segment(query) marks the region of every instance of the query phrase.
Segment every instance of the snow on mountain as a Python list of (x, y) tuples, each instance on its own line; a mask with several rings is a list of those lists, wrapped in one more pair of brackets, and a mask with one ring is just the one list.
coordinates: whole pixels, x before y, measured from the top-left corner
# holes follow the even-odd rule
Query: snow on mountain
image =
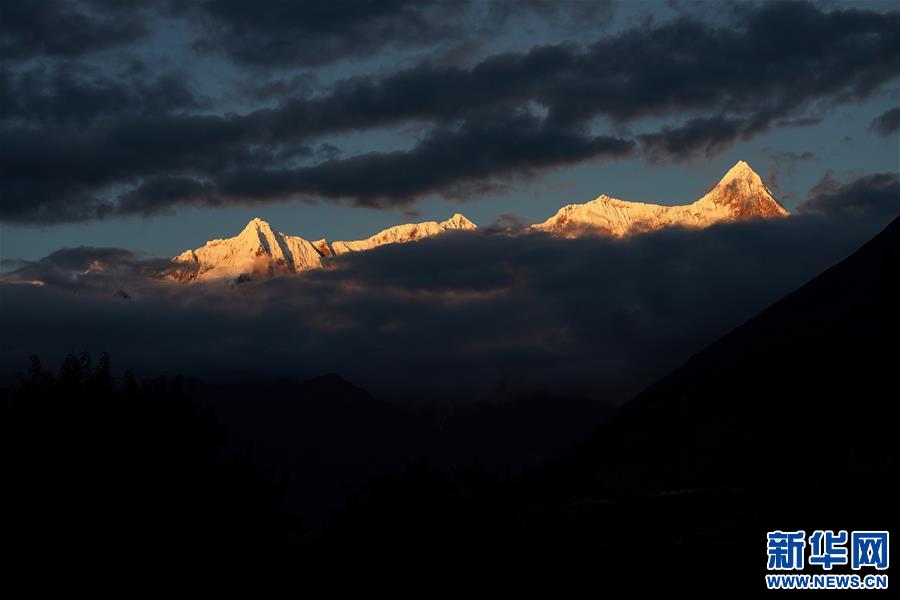
[(323, 253), (308, 241), (300, 237), (287, 235), (274, 231), (266, 221), (254, 217), (239, 235), (226, 239), (216, 239), (195, 250), (188, 250), (172, 259), (176, 266), (174, 279), (181, 281), (237, 280), (244, 277), (262, 274), (272, 275), (278, 272), (294, 273), (321, 268)]
[(741, 220), (759, 217), (766, 218), (785, 216), (789, 214), (776, 200), (760, 178), (745, 161), (738, 161), (711, 191), (692, 204), (668, 206), (620, 200), (603, 195), (592, 201), (582, 204), (572, 204), (562, 207), (553, 217), (542, 223), (532, 225), (530, 229), (567, 237), (577, 237), (583, 234), (598, 234), (618, 237), (650, 231), (669, 226), (701, 228), (720, 222)]
[[(324, 239), (314, 241), (273, 231), (268, 223), (258, 218), (252, 219), (240, 234), (232, 238), (212, 240), (200, 248), (187, 251), (173, 258), (173, 276), (177, 281), (244, 280), (253, 276), (300, 272), (323, 267), (323, 259), (353, 252), (366, 251), (387, 244), (408, 243), (454, 230), (475, 230), (478, 226), (458, 212), (443, 222), (431, 221), (393, 226), (363, 240), (328, 242)], [(715, 223), (755, 218), (786, 217), (789, 213), (776, 200), (757, 174), (743, 160), (732, 167), (711, 191), (692, 204), (670, 206), (624, 201), (604, 195), (584, 204), (572, 204), (563, 207), (547, 221), (531, 226), (530, 230), (546, 232), (565, 237), (576, 237), (583, 234), (599, 234), (620, 237), (670, 226), (701, 228)]]
[(326, 257), (330, 257), (334, 256), (334, 252), (329, 244), (325, 238), (312, 242), (312, 244), (321, 255)]
[(337, 241), (330, 244), (336, 256), (344, 253), (369, 250), (382, 245), (396, 243), (406, 243), (440, 234), (452, 230), (472, 230), (478, 228), (474, 223), (461, 214), (457, 213), (450, 218), (441, 222), (430, 221), (421, 223), (397, 225), (384, 230), (364, 240), (352, 241)]
[(297, 273), (323, 267), (322, 259), (349, 252), (368, 250), (385, 244), (409, 242), (443, 233), (452, 230), (467, 230), (476, 229), (476, 225), (464, 216), (458, 213), (445, 221), (398, 225), (380, 232), (365, 240), (329, 243), (324, 239), (311, 242), (297, 236), (290, 236), (274, 231), (268, 223), (258, 218), (252, 219), (240, 234), (231, 238), (213, 240), (194, 250), (188, 250), (172, 259), (174, 266), (171, 277), (182, 282), (226, 280), (239, 282), (254, 276), (269, 276), (281, 273)]

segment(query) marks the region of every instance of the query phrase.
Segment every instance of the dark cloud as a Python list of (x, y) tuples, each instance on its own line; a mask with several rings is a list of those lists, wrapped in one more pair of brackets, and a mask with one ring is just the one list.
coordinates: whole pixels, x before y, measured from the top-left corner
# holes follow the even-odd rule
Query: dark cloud
[(495, 216), (489, 224), (480, 226), (480, 228), (491, 233), (505, 233), (514, 234), (524, 231), (530, 224), (518, 215), (510, 213), (503, 213)]
[(111, 213), (116, 205), (115, 198), (103, 194), (104, 189), (111, 185), (183, 172), (216, 171), (240, 164), (255, 164), (269, 157), (272, 149), (228, 145), (229, 141), (240, 135), (242, 124), (216, 117), (161, 117), (131, 117), (119, 119), (113, 124), (99, 124), (87, 130), (72, 126), (42, 129), (12, 127), (0, 132), (0, 169), (4, 190), (0, 218), (12, 221), (48, 222), (74, 221), (102, 217)]
[(895, 107), (878, 116), (872, 122), (869, 129), (883, 136), (888, 136), (896, 134), (900, 129), (900, 107)]
[(76, 57), (130, 43), (148, 31), (140, 3), (129, 3), (128, 10), (119, 10), (115, 3), (87, 2), (39, 1), (12, 1), (0, 3), (0, 62), (25, 59), (39, 56), (62, 57)]
[(116, 293), (122, 286), (131, 287), (137, 284), (143, 287), (158, 279), (170, 265), (169, 260), (143, 257), (129, 250), (117, 248), (100, 248), (88, 246), (60, 249), (37, 261), (18, 261), (14, 264), (4, 265), (16, 267), (0, 277), (0, 284), (45, 286), (69, 293), (91, 293), (103, 296)]
[(195, 43), (199, 50), (224, 50), (233, 60), (251, 65), (317, 65), (330, 63), (340, 59), (372, 52), (385, 47), (422, 44), (447, 37), (458, 32), (455, 15), (462, 11), (462, 4), (421, 2), (410, 0), (361, 0), (353, 2), (352, 7), (340, 2), (317, 0), (302, 2), (282, 2), (275, 0), (252, 4), (225, 0), (211, 0), (197, 7), (207, 18), (208, 35)]
[(313, 166), (289, 170), (241, 170), (220, 179), (217, 197), (245, 199), (285, 198), (294, 195), (350, 200), (356, 204), (370, 206), (396, 206), (414, 202), (430, 193), (439, 193), (447, 197), (465, 199), (488, 189), (497, 182), (508, 181), (512, 176), (527, 177), (541, 169), (598, 158), (627, 156), (632, 150), (634, 144), (623, 139), (605, 136), (594, 137), (546, 126), (534, 117), (522, 114), (509, 117), (482, 118), (475, 124), (466, 121), (460, 128), (441, 128), (430, 133), (410, 151), (365, 154), (344, 159), (335, 159)]
[(839, 217), (851, 217), (856, 218), (878, 216), (890, 218), (900, 214), (900, 173), (881, 173), (869, 175), (844, 183), (835, 180), (829, 171), (811, 190), (811, 197), (799, 206), (800, 211), (807, 213), (820, 214)]
[[(44, 281), (45, 286), (2, 284), (0, 359), (12, 368), (36, 351), (48, 360), (74, 350), (109, 351), (118, 363), (148, 374), (162, 372), (226, 378), (254, 375), (312, 375), (336, 371), (385, 397), (409, 396), (424, 401), (446, 397), (479, 397), (502, 383), (585, 392), (612, 400), (624, 399), (707, 344), (853, 251), (895, 216), (873, 211), (837, 215), (810, 212), (785, 219), (722, 225), (703, 230), (666, 230), (622, 240), (592, 237), (567, 241), (542, 235), (514, 236), (464, 232), (337, 258), (326, 269), (297, 276), (253, 281), (230, 289), (224, 284), (182, 285), (147, 277), (165, 268), (165, 261), (147, 261), (121, 250), (76, 249), (63, 251), (19, 268), (6, 281)], [(886, 185), (878, 176), (844, 185), (855, 196), (896, 193), (896, 181)], [(132, 298), (126, 303), (114, 294), (120, 289)]]
[(792, 183), (796, 174), (797, 166), (802, 163), (816, 160), (816, 154), (808, 151), (799, 152), (776, 150), (766, 148), (762, 150), (771, 163), (764, 179), (768, 187), (783, 201), (792, 198), (793, 194), (786, 192), (782, 189), (783, 182)]
[[(278, 146), (249, 146), (230, 143), (247, 135), (248, 121), (197, 116), (123, 121), (113, 128), (96, 128), (88, 134), (70, 136), (65, 142), (42, 132), (18, 131), (14, 144), (0, 148), (0, 174), (5, 176), (6, 193), (0, 215), (7, 220), (47, 222), (101, 218), (116, 214), (153, 214), (181, 204), (222, 205), (228, 203), (262, 202), (306, 196), (349, 200), (368, 206), (407, 204), (428, 193), (441, 193), (450, 197), (464, 197), (514, 175), (522, 177), (548, 167), (604, 157), (621, 157), (631, 152), (632, 143), (617, 138), (587, 135), (544, 126), (539, 119), (523, 114), (500, 117), (495, 116), (435, 130), (411, 150), (327, 160), (314, 166), (272, 170), (289, 152)], [(140, 178), (140, 185), (111, 199), (90, 194), (91, 189)], [(198, 178), (193, 174), (213, 173), (213, 178)], [(145, 176), (156, 171), (173, 175)], [(54, 173), (54, 178), (44, 177), (48, 169)]]
[[(199, 115), (186, 88), (164, 82), (136, 110), (121, 112), (132, 92), (103, 85), (66, 108), (55, 101), (33, 109), (5, 100), (21, 116), (0, 121), (0, 168), (3, 190), (0, 219), (23, 223), (61, 222), (135, 213), (150, 214), (187, 204), (217, 205), (314, 197), (372, 206), (405, 206), (430, 193), (460, 199), (513, 178), (596, 157), (622, 155), (632, 147), (629, 141), (591, 134), (601, 116), (617, 125), (661, 116), (673, 121), (658, 131), (642, 130), (639, 140), (651, 160), (681, 160), (718, 153), (734, 142), (777, 127), (808, 123), (831, 105), (865, 98), (896, 77), (895, 65), (900, 58), (900, 14), (858, 10), (825, 11), (811, 4), (773, 2), (727, 10), (736, 14), (733, 23), (715, 25), (686, 16), (664, 23), (643, 23), (585, 46), (562, 44), (488, 57), (470, 67), (427, 62), (381, 77), (361, 77), (339, 82), (326, 92), (290, 98), (273, 107), (239, 115)], [(326, 143), (329, 135), (405, 125), (428, 131), (412, 150), (333, 156), (307, 152), (310, 145)], [(304, 25), (326, 32), (339, 30), (342, 18), (328, 8)], [(376, 15), (418, 14), (418, 4), (364, 5)], [(257, 9), (248, 26), (264, 30), (296, 26), (271, 22), (272, 17)], [(286, 3), (283, 10), (316, 11), (318, 4)], [(79, 114), (108, 114), (101, 122), (79, 124)], [(245, 11), (243, 3), (222, 4), (221, 11)], [(453, 4), (438, 4), (420, 10), (452, 10)]]
[[(505, 54), (487, 58), (469, 69), (425, 63), (378, 80), (359, 79), (346, 82), (315, 103), (292, 103), (270, 116), (289, 129), (318, 132), (389, 124), (400, 120), (458, 118), (487, 105), (505, 106), (533, 101), (547, 108), (556, 123), (578, 123), (602, 114), (619, 121), (698, 110), (729, 110), (718, 122), (732, 136), (756, 132), (772, 124), (789, 125), (816, 123), (818, 117), (788, 114), (814, 99), (864, 97), (884, 82), (897, 77), (889, 61), (900, 53), (894, 25), (900, 25), (900, 14), (886, 15), (856, 11), (827, 13), (805, 4), (766, 3), (733, 27), (717, 28), (686, 17), (671, 23), (642, 25), (603, 39), (586, 48), (575, 45), (542, 46), (521, 54)], [(803, 43), (775, 44), (766, 29), (774, 24), (798, 30)], [(716, 130), (706, 124), (714, 138)]]
[(443, 43), (472, 49), (468, 43), (473, 32), (496, 35), (508, 24), (520, 24), (528, 18), (535, 18), (546, 24), (559, 24), (571, 29), (581, 29), (606, 23), (612, 15), (612, 3), (608, 1), (586, 2), (552, 2), (543, 0), (435, 1), (411, 0), (355, 0), (350, 7), (345, 3), (322, 0), (299, 2), (264, 1), (251, 4), (226, 0), (209, 0), (185, 10), (186, 14), (204, 24), (205, 34), (194, 43), (198, 51), (223, 52), (237, 62), (253, 67), (314, 66), (332, 63), (346, 58), (368, 56), (381, 51), (412, 47), (436, 46)]
[[(217, 205), (217, 201), (214, 187), (211, 183), (198, 180), (190, 177), (168, 176), (162, 176), (145, 181), (138, 187), (125, 195), (121, 200), (116, 210), (126, 214), (142, 214), (147, 215), (167, 212), (179, 206), (195, 202), (209, 206)], [(97, 209), (101, 212), (107, 208), (102, 205)]]
[(688, 160), (698, 157), (709, 158), (727, 148), (740, 136), (746, 136), (754, 132), (746, 129), (743, 119), (717, 117), (715, 118), (701, 118), (693, 119), (678, 127), (665, 127), (659, 132), (638, 136), (646, 155), (651, 161), (680, 160)]
[(612, 0), (597, 0), (593, 2), (560, 2), (552, 0), (477, 0), (472, 5), (484, 9), (482, 14), (477, 15), (474, 26), (469, 30), (476, 33), (479, 38), (489, 37), (503, 28), (514, 31), (534, 32), (538, 27), (561, 31), (571, 39), (595, 38), (605, 30), (612, 22), (617, 10), (617, 3)]
[(318, 78), (313, 71), (265, 81), (261, 83), (252, 78), (242, 92), (254, 100), (267, 101), (286, 97), (299, 98), (309, 98), (320, 86)]
[(445, 66), (465, 67), (475, 64), (485, 53), (487, 42), (482, 39), (467, 39), (438, 49), (429, 61), (430, 63)]
[(175, 72), (159, 73), (149, 77), (134, 76), (126, 73), (119, 76), (106, 75), (85, 64), (71, 61), (62, 61), (18, 71), (0, 69), (0, 127), (4, 123), (26, 123), (29, 127), (36, 122), (45, 127), (57, 127), (61, 125), (89, 125), (99, 119), (107, 120), (124, 115), (159, 115), (179, 111), (209, 108), (210, 102), (196, 93), (183, 74)]
[(328, 143), (323, 143), (316, 149), (316, 154), (324, 159), (329, 160), (335, 159), (343, 153), (340, 148)]

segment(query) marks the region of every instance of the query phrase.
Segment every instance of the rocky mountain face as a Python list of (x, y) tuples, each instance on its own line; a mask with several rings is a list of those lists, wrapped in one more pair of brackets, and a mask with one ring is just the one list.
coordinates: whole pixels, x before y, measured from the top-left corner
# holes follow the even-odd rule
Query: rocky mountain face
[[(431, 221), (393, 226), (363, 240), (329, 242), (325, 239), (312, 241), (274, 231), (268, 223), (258, 218), (253, 219), (238, 236), (210, 241), (201, 248), (186, 251), (172, 259), (174, 264), (173, 277), (182, 282), (197, 281), (227, 280), (239, 282), (251, 277), (300, 272), (323, 267), (323, 259), (353, 252), (367, 251), (388, 244), (407, 243), (453, 231), (476, 230), (477, 225), (458, 212), (443, 222)], [(565, 206), (545, 222), (533, 225), (528, 230), (570, 238), (585, 235), (605, 235), (620, 237), (672, 226), (702, 228), (716, 223), (755, 218), (781, 217), (790, 214), (776, 200), (760, 178), (747, 163), (741, 161), (732, 167), (711, 191), (692, 204), (671, 206), (624, 201), (603, 195), (590, 202)]]
[(702, 228), (717, 223), (760, 217), (765, 218), (784, 216), (790, 214), (776, 200), (757, 174), (743, 160), (732, 167), (711, 191), (698, 200), (688, 205), (675, 205), (671, 206), (625, 201), (603, 195), (592, 201), (582, 204), (571, 204), (563, 207), (547, 221), (531, 226), (530, 230), (547, 232), (565, 237), (576, 237), (587, 234), (597, 234), (621, 237), (672, 226)]

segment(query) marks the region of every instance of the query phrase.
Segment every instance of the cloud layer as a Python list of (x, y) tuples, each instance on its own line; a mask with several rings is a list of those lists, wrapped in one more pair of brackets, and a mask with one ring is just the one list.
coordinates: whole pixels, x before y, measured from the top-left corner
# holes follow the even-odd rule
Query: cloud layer
[[(424, 58), (409, 66), (372, 75), (345, 78), (309, 94), (284, 84), (270, 106), (233, 114), (222, 111), (174, 65), (150, 68), (138, 58), (130, 63), (87, 61), (132, 38), (151, 35), (159, 18), (180, 19), (195, 33), (196, 51), (224, 56), (238, 65), (283, 67), (284, 63), (327, 62), (435, 37), (458, 40), (469, 13), (448, 18), (457, 5), (402, 2), (364, 3), (358, 12), (337, 10), (332, 3), (277, 3), (278, 11), (248, 11), (238, 3), (216, 2), (162, 9), (153, 4), (134, 13), (115, 10), (103, 1), (82, 4), (30, 3), (5, 7), (0, 43), (6, 50), (0, 65), (0, 219), (17, 223), (53, 223), (172, 211), (182, 207), (279, 202), (291, 199), (344, 202), (377, 207), (406, 206), (430, 195), (463, 200), (515, 180), (578, 162), (616, 159), (642, 152), (651, 161), (679, 161), (716, 154), (735, 142), (774, 128), (814, 123), (833, 106), (868, 98), (896, 79), (900, 48), (900, 12), (824, 9), (805, 2), (731, 6), (719, 21), (687, 15), (663, 22), (646, 22), (586, 41), (538, 46), (526, 51), (499, 53), (461, 64)], [(419, 132), (409, 148), (325, 155), (315, 150), (337, 135), (411, 126)], [(575, 4), (564, 10), (536, 1), (525, 11), (571, 21)], [(489, 4), (491, 18), (511, 19), (509, 5)], [(33, 39), (22, 33), (28, 23), (47, 33)], [(58, 23), (80, 22), (77, 35)], [(608, 5), (589, 17), (604, 20)], [(486, 10), (476, 3), (458, 10)], [(888, 114), (876, 130), (891, 126)]]
[(900, 129), (900, 107), (895, 107), (876, 117), (871, 124), (871, 130), (882, 136), (888, 136), (897, 134)]

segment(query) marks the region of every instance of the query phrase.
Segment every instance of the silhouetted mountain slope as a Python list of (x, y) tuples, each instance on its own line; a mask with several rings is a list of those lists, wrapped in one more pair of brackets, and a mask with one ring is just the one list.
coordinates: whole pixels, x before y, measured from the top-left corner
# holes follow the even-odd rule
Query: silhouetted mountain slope
[(557, 551), (546, 559), (582, 579), (603, 575), (606, 586), (626, 588), (687, 589), (763, 589), (766, 531), (777, 529), (890, 529), (896, 526), (897, 384), (900, 362), (897, 308), (900, 302), (900, 221), (896, 221), (847, 260), (833, 267), (690, 359), (687, 363), (640, 394), (566, 456), (519, 486), (539, 508), (523, 512), (529, 529), (548, 534)]
[(333, 521), (322, 541), (313, 572), (338, 573), (352, 566), (383, 574), (399, 563), (413, 565), (416, 572), (462, 581), (474, 576), (530, 589), (537, 583), (607, 592), (611, 590), (761, 590), (764, 586), (766, 531), (782, 528), (889, 529), (895, 525), (898, 338), (897, 306), (900, 299), (900, 222), (896, 221), (862, 249), (712, 345), (634, 399), (565, 457), (517, 480), (495, 480), (468, 471), (414, 471), (374, 484)]
[(659, 491), (717, 485), (742, 485), (754, 482), (793, 479), (796, 468), (808, 474), (846, 467), (878, 466), (896, 457), (900, 322), (897, 311), (900, 306), (900, 221), (896, 220), (860, 250), (709, 347), (631, 401), (582, 447), (576, 459), (578, 478), (587, 478), (595, 489)]

